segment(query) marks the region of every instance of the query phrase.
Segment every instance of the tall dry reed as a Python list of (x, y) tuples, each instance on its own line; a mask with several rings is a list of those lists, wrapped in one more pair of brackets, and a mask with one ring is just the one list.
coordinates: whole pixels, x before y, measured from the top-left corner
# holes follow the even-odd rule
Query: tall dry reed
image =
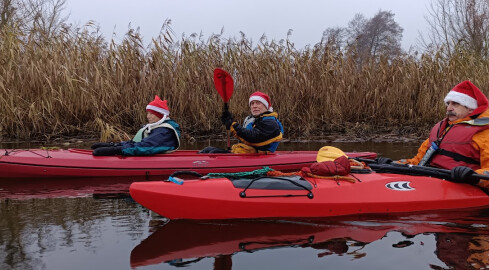
[(223, 132), (219, 119), (223, 103), (213, 86), (213, 70), (217, 67), (224, 68), (234, 75), (236, 85), (229, 107), (238, 119), (248, 114), (248, 96), (255, 91), (267, 92), (271, 97), (272, 103), (286, 129), (286, 138), (306, 138), (338, 133), (361, 136), (367, 136), (377, 132), (396, 132), (401, 136), (405, 133), (415, 132), (426, 133), (429, 126), (443, 117), (444, 109), (442, 101), (448, 90), (462, 80), (470, 79), (486, 93), (489, 86), (489, 62), (467, 52), (460, 52), (449, 59), (443, 58), (441, 52), (428, 52), (420, 56), (404, 55), (393, 60), (377, 59), (359, 65), (355, 54), (323, 44), (299, 50), (286, 40), (281, 42), (262, 40), (257, 44), (253, 44), (243, 36), (239, 39), (227, 40), (216, 34), (205, 41), (196, 36), (176, 40), (170, 28), (166, 27), (149, 47), (145, 47), (137, 31), (129, 31), (120, 43), (108, 42), (89, 26), (82, 29), (66, 29), (47, 39), (27, 35), (15, 29), (5, 29), (0, 34), (0, 104), (1, 108), (0, 133), (2, 140), (15, 139), (45, 139), (90, 136), (106, 140), (124, 140), (130, 138), (145, 121), (144, 107), (156, 95), (168, 100), (172, 118), (181, 124), (185, 138)]

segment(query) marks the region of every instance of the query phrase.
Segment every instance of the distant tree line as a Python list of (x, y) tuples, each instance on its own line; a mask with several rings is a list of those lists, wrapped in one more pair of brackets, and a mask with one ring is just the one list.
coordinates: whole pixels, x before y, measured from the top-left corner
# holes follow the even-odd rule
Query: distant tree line
[[(424, 50), (438, 50), (442, 48), (447, 56), (458, 50), (465, 50), (472, 51), (485, 58), (489, 56), (489, 0), (431, 0), (425, 17), (428, 24), (428, 28), (425, 34), (420, 36), (419, 47)], [(367, 59), (378, 59), (382, 57), (389, 59), (393, 59), (403, 53), (401, 46), (403, 29), (395, 20), (395, 14), (390, 11), (380, 11), (371, 18), (367, 18), (362, 14), (356, 14), (346, 27), (338, 27), (328, 28), (324, 31), (321, 43), (357, 54), (360, 61)], [(49, 38), (54, 32), (59, 31), (66, 25), (68, 15), (64, 16), (63, 12), (66, 6), (66, 0), (0, 0), (0, 29), (7, 27), (19, 29), (25, 34), (38, 35), (42, 38)]]
[[(425, 17), (428, 24), (427, 32), (420, 36), (419, 47), (425, 51), (440, 52), (449, 57), (458, 50), (472, 52), (484, 58), (489, 57), (489, 0), (432, 0), (428, 8), (428, 13)], [(345, 51), (357, 53), (360, 60), (386, 58), (391, 60), (402, 54), (401, 43), (403, 29), (394, 19), (394, 12), (381, 10), (370, 19), (361, 14), (356, 14), (346, 27), (327, 28), (323, 34), (322, 43), (333, 45), (337, 48)]]
[(394, 14), (389, 11), (383, 11), (381, 10), (373, 17), (369, 19), (361, 14), (356, 14), (353, 19), (349, 22), (347, 27), (343, 27), (329, 28), (324, 31), (322, 42), (334, 46), (339, 49), (353, 52), (357, 54), (360, 61), (368, 59), (378, 59), (385, 56), (388, 59), (393, 59), (399, 56), (402, 52), (401, 45), (402, 34), (403, 30), (394, 19)]

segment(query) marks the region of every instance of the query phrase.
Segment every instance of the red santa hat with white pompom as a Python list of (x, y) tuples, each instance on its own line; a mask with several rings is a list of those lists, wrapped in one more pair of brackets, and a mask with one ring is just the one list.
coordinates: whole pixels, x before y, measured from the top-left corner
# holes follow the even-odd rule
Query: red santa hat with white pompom
[(249, 99), (249, 103), (250, 105), (252, 101), (258, 101), (265, 105), (268, 111), (273, 112), (273, 107), (272, 109), (270, 98), (267, 94), (257, 91), (252, 94)]
[(470, 81), (466, 80), (456, 85), (447, 95), (444, 99), (444, 101), (446, 104), (451, 101), (451, 102), (455, 102), (468, 108), (474, 110), (470, 115), (478, 115), (488, 109), (489, 102), (487, 98), (482, 91), (478, 88)]
[(159, 118), (163, 118), (164, 115), (168, 116), (170, 113), (167, 104), (167, 100), (162, 100), (156, 95), (153, 101), (152, 101), (146, 106), (146, 110), (151, 113), (155, 115)]

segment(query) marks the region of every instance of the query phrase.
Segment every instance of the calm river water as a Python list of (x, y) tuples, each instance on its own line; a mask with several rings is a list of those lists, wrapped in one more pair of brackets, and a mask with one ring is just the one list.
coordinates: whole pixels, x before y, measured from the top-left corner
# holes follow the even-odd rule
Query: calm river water
[[(47, 269), (52, 270), (71, 269), (177, 269), (183, 267), (187, 269), (410, 269), (484, 269), (489, 261), (489, 209), (430, 213), (396, 216), (359, 216), (320, 220), (298, 221), (255, 221), (198, 223), (179, 221), (170, 222), (147, 210), (132, 200), (125, 189), (124, 179), (53, 181), (30, 179), (12, 183), (0, 182), (0, 269)], [(345, 151), (375, 151), (384, 156), (396, 159), (414, 156), (419, 143), (331, 143)], [(313, 143), (284, 143), (280, 149), (317, 150), (325, 144)], [(185, 146), (189, 149), (201, 149), (204, 145)], [(3, 145), (4, 149), (21, 146)]]

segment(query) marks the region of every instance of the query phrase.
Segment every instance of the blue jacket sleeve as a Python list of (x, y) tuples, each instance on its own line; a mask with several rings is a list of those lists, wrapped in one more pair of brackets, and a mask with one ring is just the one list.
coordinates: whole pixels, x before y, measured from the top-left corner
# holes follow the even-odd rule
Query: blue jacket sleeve
[(150, 155), (162, 153), (176, 149), (178, 146), (178, 140), (174, 131), (168, 128), (163, 127), (157, 128), (151, 131), (151, 133), (140, 142), (136, 142), (130, 141), (122, 142), (123, 150), (122, 148), (123, 155), (133, 156), (146, 155)]
[(257, 120), (253, 129), (247, 129), (236, 123), (233, 126), (234, 129), (238, 137), (242, 138), (247, 141), (251, 143), (258, 143), (263, 142), (276, 137), (279, 136), (281, 131), (279, 125), (276, 120), (272, 119), (257, 119)]

